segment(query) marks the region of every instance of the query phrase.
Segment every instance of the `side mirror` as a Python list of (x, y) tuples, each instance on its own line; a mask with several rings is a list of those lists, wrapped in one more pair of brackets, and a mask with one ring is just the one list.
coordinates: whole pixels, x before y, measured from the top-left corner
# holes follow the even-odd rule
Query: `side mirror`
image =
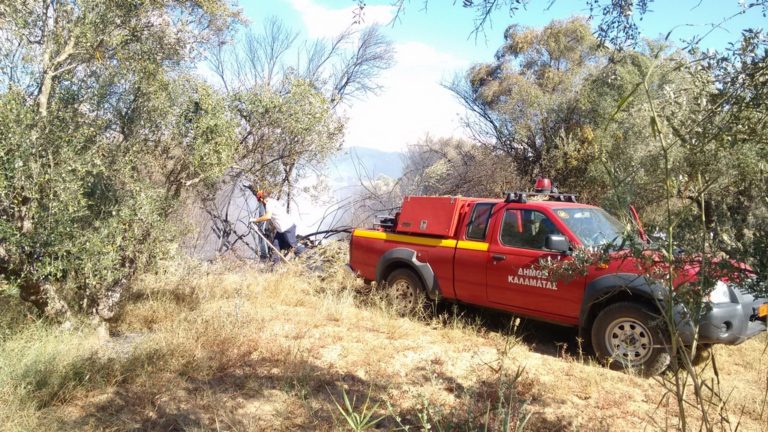
[(563, 253), (568, 252), (570, 249), (569, 241), (565, 236), (561, 235), (550, 234), (546, 237), (545, 242), (545, 249), (551, 250)]

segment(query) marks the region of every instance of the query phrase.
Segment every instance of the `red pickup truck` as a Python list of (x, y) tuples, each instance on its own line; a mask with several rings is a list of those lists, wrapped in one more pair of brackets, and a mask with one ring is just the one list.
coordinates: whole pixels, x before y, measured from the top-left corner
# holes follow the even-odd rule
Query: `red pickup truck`
[[(410, 196), (405, 198), (401, 210), (395, 217), (386, 219), (375, 229), (354, 229), (350, 244), (350, 267), (365, 279), (384, 284), (405, 308), (415, 309), (426, 299), (459, 302), (510, 312), (519, 315), (578, 328), (582, 338), (590, 342), (597, 356), (615, 366), (632, 369), (646, 375), (660, 374), (670, 362), (659, 317), (659, 306), (668, 297), (663, 286), (644, 277), (639, 263), (634, 259), (619, 258), (589, 268), (586, 276), (577, 275), (565, 280), (553, 280), (539, 265), (541, 259), (569, 259), (574, 248), (599, 246), (622, 237), (626, 226), (600, 208), (578, 203), (573, 195), (511, 193), (504, 199)], [(699, 327), (699, 344), (738, 344), (766, 329), (767, 302), (742, 291), (737, 286), (720, 281), (709, 298), (713, 306)], [(686, 341), (693, 341), (693, 329), (681, 318), (679, 328)], [(686, 315), (679, 304), (674, 307), (680, 317)]]

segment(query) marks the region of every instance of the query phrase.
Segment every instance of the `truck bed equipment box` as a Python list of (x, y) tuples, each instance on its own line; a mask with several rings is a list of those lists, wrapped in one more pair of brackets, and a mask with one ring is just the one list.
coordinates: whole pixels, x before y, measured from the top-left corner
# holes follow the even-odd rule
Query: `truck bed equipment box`
[(448, 196), (440, 197), (416, 196), (405, 196), (403, 202), (396, 229), (397, 232), (448, 237), (452, 236), (458, 222), (460, 209), (466, 200), (461, 198)]

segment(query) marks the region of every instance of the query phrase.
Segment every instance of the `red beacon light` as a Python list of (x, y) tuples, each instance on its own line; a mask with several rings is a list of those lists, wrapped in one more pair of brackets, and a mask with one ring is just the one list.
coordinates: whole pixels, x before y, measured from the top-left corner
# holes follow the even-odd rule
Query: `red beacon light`
[(537, 177), (534, 188), (534, 193), (539, 193), (548, 194), (552, 192), (552, 184), (550, 179), (542, 177)]

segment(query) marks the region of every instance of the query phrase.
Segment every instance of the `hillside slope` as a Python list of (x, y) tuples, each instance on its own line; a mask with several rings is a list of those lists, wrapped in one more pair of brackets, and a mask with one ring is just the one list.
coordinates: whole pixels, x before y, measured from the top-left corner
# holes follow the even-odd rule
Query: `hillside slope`
[[(0, 344), (0, 430), (349, 430), (343, 414), (345, 394), (356, 414), (370, 412), (378, 430), (504, 430), (505, 419), (528, 430), (643, 430), (674, 429), (678, 422), (674, 401), (658, 382), (607, 370), (578, 355), (578, 351), (532, 346), (526, 334), (549, 331), (546, 327), (505, 330), (506, 317), (461, 308), (443, 307), (436, 316), (403, 318), (392, 315), (382, 297), (339, 270), (322, 278), (287, 268), (267, 273), (264, 268), (237, 263), (208, 265), (178, 262), (161, 273), (144, 278), (109, 338), (84, 324), (78, 332), (64, 332), (33, 324)], [(729, 395), (731, 428), (740, 420), (739, 431), (759, 431), (768, 419), (765, 404), (768, 382), (768, 338), (763, 337), (740, 346), (717, 348), (723, 395)]]

